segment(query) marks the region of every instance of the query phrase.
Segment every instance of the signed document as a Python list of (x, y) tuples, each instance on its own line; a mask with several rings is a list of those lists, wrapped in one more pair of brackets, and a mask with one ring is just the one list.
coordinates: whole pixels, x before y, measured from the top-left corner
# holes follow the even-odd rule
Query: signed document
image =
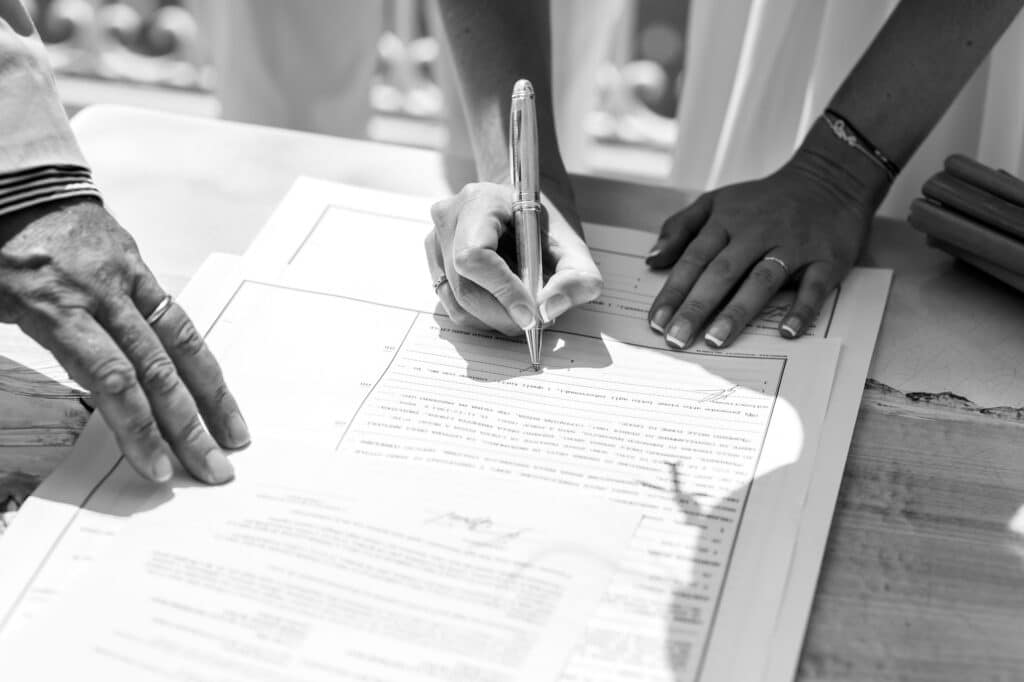
[[(544, 370), (533, 372), (522, 341), (460, 328), (439, 310), (422, 257), (422, 237), (430, 227), (425, 200), (305, 180), (296, 185), (244, 260), (216, 259), (203, 266), (180, 299), (216, 354), (246, 414), (256, 443), (283, 442), (312, 451), (330, 452), (339, 463), (429, 468), (442, 478), (465, 473), (554, 490), (553, 499), (582, 492), (642, 516), (618, 566), (563, 668), (561, 680), (680, 682), (685, 680), (792, 679), (867, 368), (889, 284), (886, 273), (856, 270), (825, 308), (809, 338), (787, 343), (772, 333), (773, 321), (787, 303), (781, 299), (728, 350), (671, 350), (647, 327), (642, 308), (661, 282), (643, 266), (645, 234), (587, 225), (588, 237), (606, 277), (605, 298), (563, 316), (544, 334)], [(119, 533), (146, 517), (178, 508), (182, 493), (159, 506), (120, 455), (100, 419), (91, 421), (71, 456), (20, 514), (32, 520), (34, 534), (16, 524), (3, 539), (23, 560), (0, 568), (0, 642), (49, 618), (47, 614), (111, 547), (122, 548)], [(239, 481), (268, 457), (264, 449), (235, 454)]]
[[(174, 503), (131, 521), (73, 592), (58, 602), (38, 623), (44, 634), (31, 627), (0, 650), (6, 676), (16, 679), (87, 679), (264, 681), (345, 680), (404, 682), (450, 680), (542, 682), (557, 679), (634, 531), (638, 515), (591, 496), (543, 494), (545, 489), (456, 474), (442, 478), (402, 467), (317, 466), (304, 463), (298, 478), (293, 467), (268, 476), (243, 463), (238, 481), (222, 489), (199, 488), (179, 480)], [(308, 460), (283, 444), (249, 462)], [(60, 656), (52, 656), (54, 641), (60, 642)]]

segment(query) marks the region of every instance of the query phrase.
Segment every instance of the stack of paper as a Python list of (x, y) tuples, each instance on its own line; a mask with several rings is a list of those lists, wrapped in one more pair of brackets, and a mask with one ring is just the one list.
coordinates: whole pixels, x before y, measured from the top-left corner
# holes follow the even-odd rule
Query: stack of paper
[[(197, 679), (414, 679), (434, 673), (439, 679), (686, 680), (785, 680), (793, 675), (864, 380), (888, 291), (889, 272), (856, 269), (826, 307), (808, 338), (786, 343), (773, 330), (786, 301), (780, 298), (729, 351), (670, 351), (646, 325), (646, 307), (662, 281), (643, 266), (649, 235), (589, 224), (586, 231), (607, 283), (603, 298), (563, 317), (545, 336), (545, 371), (533, 374), (522, 342), (457, 328), (438, 310), (421, 249), (430, 214), (425, 200), (301, 179), (243, 260), (208, 261), (181, 298), (221, 362), (254, 432), (254, 447), (235, 456), (239, 480), (227, 489), (198, 489), (185, 483), (157, 492), (136, 479), (98, 418), (88, 426), (73, 455), (26, 506), (0, 550), (21, 560), (0, 569), (0, 656), (17, 650), (22, 661), (74, 630), (74, 651), (53, 670), (90, 669), (172, 680), (184, 670)], [(460, 533), (507, 538), (456, 570), (444, 564)], [(427, 547), (417, 530), (425, 519), (447, 519)], [(343, 483), (347, 473), (372, 492), (368, 501)], [(325, 639), (343, 635), (364, 644), (332, 648)], [(394, 592), (361, 581), (393, 575)], [(429, 616), (405, 608), (410, 602), (436, 604)]]

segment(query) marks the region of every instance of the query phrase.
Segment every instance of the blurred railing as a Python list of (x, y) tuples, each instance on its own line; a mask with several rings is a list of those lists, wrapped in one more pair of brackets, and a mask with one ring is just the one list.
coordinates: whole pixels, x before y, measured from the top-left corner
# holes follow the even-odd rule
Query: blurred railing
[[(215, 114), (218, 108), (212, 95), (216, 76), (210, 58), (208, 30), (201, 24), (204, 4), (218, 0), (24, 0), (46, 44), (63, 89), (74, 89), (70, 109), (113, 97), (145, 105)], [(683, 66), (686, 3), (679, 0), (629, 0), (634, 3), (624, 48), (611, 55), (595, 81), (597, 107), (583, 121), (587, 136), (597, 144), (663, 153), (674, 143), (675, 129), (672, 119)], [(378, 43), (378, 75), (369, 96), (375, 115), (427, 125), (442, 125), (443, 97), (434, 77), (439, 51), (436, 39), (426, 33), (422, 0), (384, 0), (385, 30)], [(385, 137), (394, 126), (371, 126)], [(410, 136), (424, 141), (437, 136)]]

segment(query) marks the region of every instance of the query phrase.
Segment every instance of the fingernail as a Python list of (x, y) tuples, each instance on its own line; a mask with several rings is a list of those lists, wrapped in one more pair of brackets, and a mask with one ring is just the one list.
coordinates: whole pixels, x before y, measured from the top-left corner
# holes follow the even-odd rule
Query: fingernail
[(249, 444), (251, 440), (251, 436), (244, 418), (237, 412), (229, 416), (227, 424), (229, 437), (234, 447), (238, 448), (243, 447)]
[(705, 341), (717, 348), (722, 347), (731, 334), (732, 330), (732, 325), (730, 321), (724, 319), (715, 321), (708, 330), (705, 335)]
[(655, 258), (662, 253), (662, 248), (655, 247), (650, 251), (646, 257), (646, 260), (649, 260)]
[(669, 344), (681, 349), (685, 348), (689, 344), (692, 333), (692, 329), (690, 323), (685, 320), (681, 320), (672, 326), (666, 336), (666, 340)]
[(234, 471), (233, 467), (222, 451), (214, 449), (207, 453), (205, 457), (205, 462), (210, 483), (217, 484), (227, 483), (234, 478)]
[(666, 306), (657, 310), (649, 321), (650, 327), (657, 332), (663, 334), (665, 333), (665, 325), (669, 322), (672, 310)]
[(797, 316), (791, 316), (786, 318), (780, 326), (780, 329), (786, 338), (796, 338), (800, 331), (803, 322)]
[(537, 323), (536, 317), (531, 309), (527, 306), (523, 304), (517, 304), (512, 306), (509, 312), (513, 320), (521, 329), (525, 330), (533, 328)]
[(173, 476), (173, 468), (170, 459), (165, 455), (158, 455), (152, 464), (152, 474), (154, 481), (162, 483), (167, 481)]
[(543, 302), (540, 306), (540, 315), (543, 322), (547, 323), (551, 322), (564, 313), (571, 307), (571, 301), (564, 295), (560, 294), (556, 294)]

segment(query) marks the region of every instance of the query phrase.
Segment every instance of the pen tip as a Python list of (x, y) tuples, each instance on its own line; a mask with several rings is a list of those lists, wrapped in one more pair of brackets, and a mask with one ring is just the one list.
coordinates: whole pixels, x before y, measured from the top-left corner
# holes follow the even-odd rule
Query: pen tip
[(519, 79), (515, 84), (513, 88), (512, 97), (531, 97), (535, 94), (531, 83), (528, 79)]
[(532, 363), (532, 365), (533, 371), (537, 372), (540, 371), (540, 363)]

